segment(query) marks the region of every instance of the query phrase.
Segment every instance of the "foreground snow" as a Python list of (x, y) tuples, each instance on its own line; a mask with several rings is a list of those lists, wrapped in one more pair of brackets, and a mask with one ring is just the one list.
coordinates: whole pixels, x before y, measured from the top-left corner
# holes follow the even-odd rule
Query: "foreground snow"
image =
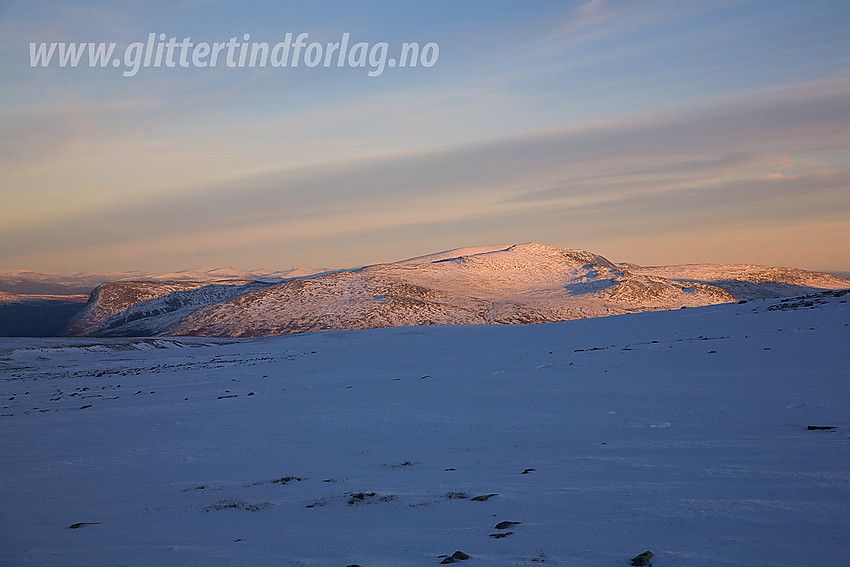
[[(459, 549), (471, 556), (463, 565), (550, 565), (619, 566), (646, 549), (654, 552), (653, 565), (721, 566), (846, 565), (850, 547), (846, 531), (850, 508), (850, 372), (848, 295), (831, 294), (795, 301), (773, 300), (530, 326), (416, 327), (247, 339), (0, 339), (0, 408), (0, 565), (140, 565), (431, 566)], [(834, 430), (809, 430), (808, 426), (836, 426)], [(519, 524), (495, 529), (503, 520)]]

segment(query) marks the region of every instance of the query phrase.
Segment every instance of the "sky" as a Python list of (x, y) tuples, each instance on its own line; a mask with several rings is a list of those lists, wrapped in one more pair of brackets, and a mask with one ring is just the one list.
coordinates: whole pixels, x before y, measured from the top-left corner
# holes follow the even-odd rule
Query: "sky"
[[(0, 2), (0, 270), (164, 272), (208, 266), (260, 269), (346, 267), (395, 260), (465, 246), (535, 242), (592, 251), (612, 259), (649, 265), (702, 262), (767, 264), (836, 271), (850, 269), (850, 2), (839, 1), (463, 1), (317, 1), (233, 2), (193, 0), (130, 2)], [(114, 65), (90, 67), (86, 58), (77, 67), (31, 64), (31, 44), (115, 42)], [(258, 46), (254, 66), (248, 65), (252, 43), (283, 44), (288, 33), (305, 38), (295, 66), (262, 65)], [(214, 66), (198, 45), (233, 42), (230, 67), (224, 50)], [(422, 51), (416, 65), (400, 66), (402, 44), (416, 42)], [(345, 36), (352, 50), (343, 58), (316, 59)], [(133, 67), (152, 33), (151, 66)], [(169, 67), (164, 45), (173, 36), (184, 48), (174, 47)], [(246, 61), (239, 66), (239, 43), (246, 43)], [(157, 42), (163, 46), (159, 66), (155, 66)]]

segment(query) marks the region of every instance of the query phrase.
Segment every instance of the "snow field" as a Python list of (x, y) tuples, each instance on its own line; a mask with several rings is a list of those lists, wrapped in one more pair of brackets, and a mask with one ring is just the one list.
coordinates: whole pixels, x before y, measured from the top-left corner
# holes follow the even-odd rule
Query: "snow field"
[[(845, 535), (850, 508), (850, 365), (847, 296), (826, 295), (815, 305), (768, 311), (774, 300), (528, 326), (409, 327), (248, 339), (0, 339), (0, 562), (4, 565), (152, 565), (431, 566), (459, 549), (471, 556), (464, 565), (554, 565), (619, 566), (646, 549), (654, 552), (653, 565), (733, 566), (846, 565), (850, 545)], [(808, 430), (810, 425), (835, 426), (834, 430)], [(520, 523), (495, 530), (502, 521)]]

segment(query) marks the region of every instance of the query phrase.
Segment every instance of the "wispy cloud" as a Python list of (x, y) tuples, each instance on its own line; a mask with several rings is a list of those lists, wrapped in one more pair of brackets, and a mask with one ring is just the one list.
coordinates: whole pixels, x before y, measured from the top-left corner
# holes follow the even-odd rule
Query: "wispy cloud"
[(432, 37), (441, 43), (441, 60), (433, 69), (390, 73), (375, 80), (334, 69), (159, 70), (127, 81), (108, 69), (29, 69), (24, 58), (27, 41), (135, 41), (151, 30), (222, 40), (246, 31), (263, 40), (281, 31), (272, 16), (284, 13), (274, 2), (253, 13), (225, 4), (204, 5), (188, 0), (167, 11), (156, 3), (109, 11), (92, 1), (73, 5), (5, 3), (0, 48), (4, 81), (0, 127), (9, 134), (0, 143), (3, 206), (0, 210), (0, 257), (17, 268), (28, 259), (103, 258), (111, 264), (172, 256), (175, 269), (192, 253), (234, 257), (244, 249), (279, 259), (281, 244), (320, 242), (326, 257), (340, 249), (331, 242), (384, 249), (418, 241), (417, 252), (454, 244), (534, 239), (579, 246), (640, 232), (648, 243), (650, 234), (710, 230), (711, 223), (737, 232), (748, 219), (767, 230), (779, 230), (768, 215), (799, 227), (847, 213), (843, 174), (850, 170), (850, 85), (840, 48), (847, 43), (838, 23), (841, 6), (815, 12), (789, 3), (713, 3), (592, 0), (487, 14), (468, 7), (451, 8), (456, 19), (447, 24), (438, 8), (420, 11), (424, 28), (385, 14), (374, 21), (345, 4), (329, 19), (307, 5), (294, 8), (286, 22), (323, 40), (368, 26), (402, 40)]
[[(813, 143), (847, 149), (847, 123), (835, 118), (850, 115), (850, 84), (838, 81), (756, 93), (661, 114), (552, 130), (484, 143), (404, 154), (387, 153), (376, 157), (285, 170), (214, 183), (134, 202), (130, 208), (121, 200), (91, 210), (81, 209), (53, 222), (49, 232), (82, 246), (108, 238), (127, 241), (128, 250), (145, 249), (144, 242), (184, 242), (186, 246), (244, 243), (263, 234), (278, 240), (333, 234), (379, 232), (406, 225), (415, 226), (474, 218), (495, 223), (534, 214), (541, 223), (557, 223), (556, 216), (580, 227), (602, 220), (622, 227), (661, 219), (678, 229), (697, 223), (761, 218), (766, 211), (784, 220), (849, 212), (847, 198), (848, 164), (833, 164), (834, 171), (819, 173), (795, 162), (796, 155), (806, 159)], [(21, 242), (43, 243), (45, 226), (35, 224), (15, 231)], [(724, 148), (728, 153), (715, 155), (717, 148)]]
[(621, 35), (625, 33), (671, 17), (666, 10), (649, 10), (650, 2), (639, 0), (614, 1), (610, 0), (589, 0), (566, 12), (561, 23), (545, 38), (545, 42), (551, 46), (561, 48), (590, 41), (598, 41), (604, 38)]

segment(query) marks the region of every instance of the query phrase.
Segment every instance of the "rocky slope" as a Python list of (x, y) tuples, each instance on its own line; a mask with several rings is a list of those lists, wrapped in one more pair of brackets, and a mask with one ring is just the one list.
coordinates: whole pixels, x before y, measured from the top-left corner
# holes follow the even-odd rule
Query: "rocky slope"
[(828, 289), (843, 289), (850, 286), (850, 280), (835, 275), (792, 268), (754, 265), (698, 264), (645, 267), (627, 264), (630, 273), (660, 277), (676, 281), (696, 281), (720, 287), (732, 293), (739, 299), (749, 300), (791, 296), (797, 294), (812, 293)]
[(198, 310), (172, 329), (174, 334), (230, 336), (251, 336), (338, 329), (358, 329), (410, 325), (535, 323), (714, 304), (735, 301), (735, 297), (721, 288), (707, 284), (674, 282), (660, 277), (633, 274), (602, 257), (585, 251), (565, 249), (531, 243), (493, 250), (465, 249), (388, 264), (370, 266), (354, 271), (345, 271), (309, 279), (286, 282)]
[(101, 285), (94, 291), (86, 308), (73, 320), (67, 334), (106, 336), (196, 335), (213, 336), (260, 336), (314, 331), (445, 324), (527, 324), (681, 308), (850, 287), (850, 280), (829, 275), (787, 268), (729, 265), (702, 265), (647, 267), (615, 263), (590, 252), (529, 243), (517, 245), (463, 248), (401, 261), (290, 279), (277, 284), (234, 280), (211, 282), (114, 282)]
[(65, 333), (69, 335), (122, 336), (148, 336), (166, 332), (184, 317), (203, 306), (228, 300), (241, 294), (262, 288), (269, 284), (240, 280), (228, 280), (216, 282), (108, 282), (100, 285), (93, 291), (85, 308), (72, 319)]

